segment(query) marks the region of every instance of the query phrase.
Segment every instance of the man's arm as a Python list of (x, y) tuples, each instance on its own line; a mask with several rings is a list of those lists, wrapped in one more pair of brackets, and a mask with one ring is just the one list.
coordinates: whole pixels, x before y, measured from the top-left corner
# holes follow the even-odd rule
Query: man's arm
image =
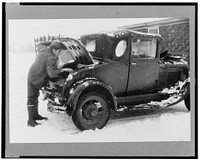
[(56, 59), (52, 57), (51, 57), (47, 59), (46, 63), (46, 67), (48, 75), (52, 78), (57, 77), (59, 77), (59, 75), (57, 74), (61, 73), (62, 69), (63, 68), (57, 68)]

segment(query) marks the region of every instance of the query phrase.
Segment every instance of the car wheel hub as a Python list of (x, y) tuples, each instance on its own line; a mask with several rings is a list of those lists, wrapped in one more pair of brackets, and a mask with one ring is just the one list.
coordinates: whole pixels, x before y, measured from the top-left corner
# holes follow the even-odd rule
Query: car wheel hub
[(95, 104), (91, 104), (86, 107), (88, 108), (85, 108), (84, 112), (83, 110), (85, 118), (88, 118), (89, 119), (98, 115), (98, 109), (96, 105)]

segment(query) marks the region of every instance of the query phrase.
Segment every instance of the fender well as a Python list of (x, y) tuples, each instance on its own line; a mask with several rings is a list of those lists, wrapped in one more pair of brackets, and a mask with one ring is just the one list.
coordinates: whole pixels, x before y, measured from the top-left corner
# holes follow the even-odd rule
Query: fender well
[(109, 103), (109, 105), (112, 110), (116, 110), (116, 105), (115, 101), (114, 103), (115, 99), (111, 92), (106, 88), (102, 86), (98, 85), (93, 85), (91, 86), (90, 86), (84, 89), (81, 93), (79, 97), (80, 97), (85, 94), (89, 92), (97, 92), (105, 96), (107, 99)]
[(78, 83), (70, 90), (73, 90), (73, 94), (72, 92), (69, 97), (66, 105), (69, 106), (70, 106), (71, 110), (69, 113), (71, 116), (76, 108), (79, 98), (83, 95), (89, 92), (95, 92), (103, 94), (108, 100), (109, 106), (112, 110), (116, 110), (117, 106), (117, 102), (115, 98), (114, 94), (111, 88), (102, 82), (93, 79), (87, 80), (89, 79), (86, 79), (80, 83)]

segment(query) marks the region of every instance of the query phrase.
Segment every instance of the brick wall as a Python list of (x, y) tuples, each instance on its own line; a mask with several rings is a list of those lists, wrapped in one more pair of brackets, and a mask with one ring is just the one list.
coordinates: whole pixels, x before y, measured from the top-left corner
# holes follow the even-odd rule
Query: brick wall
[(182, 24), (178, 24), (174, 25), (164, 26), (159, 28), (159, 32), (165, 40), (166, 41), (161, 42), (160, 46), (160, 50), (161, 52), (168, 49), (169, 52), (188, 52), (189, 54), (189, 25), (188, 23), (184, 23)]

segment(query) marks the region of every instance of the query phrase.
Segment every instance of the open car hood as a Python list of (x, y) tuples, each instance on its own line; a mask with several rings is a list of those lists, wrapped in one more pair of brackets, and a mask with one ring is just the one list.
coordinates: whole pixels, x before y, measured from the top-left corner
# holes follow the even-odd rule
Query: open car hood
[(90, 54), (82, 44), (78, 41), (74, 39), (70, 38), (59, 38), (60, 41), (64, 44), (67, 49), (68, 50), (63, 50), (61, 53), (59, 58), (62, 64), (60, 65), (67, 63), (71, 61), (75, 61), (82, 64), (88, 65), (93, 64), (93, 60)]
[[(91, 55), (90, 54), (82, 44), (77, 40), (72, 38), (66, 37), (57, 37), (53, 36), (53, 37), (40, 38), (39, 41), (34, 41), (38, 43), (36, 44), (34, 45), (37, 46), (37, 44), (45, 42), (47, 42), (48, 45), (46, 46), (50, 45), (51, 42), (55, 40), (59, 40), (67, 49), (66, 50), (62, 50), (58, 58), (58, 67), (63, 66), (61, 65), (65, 64), (69, 62), (73, 62), (74, 61), (82, 64), (89, 65), (94, 63)], [(50, 43), (48, 44), (48, 41)], [(37, 48), (36, 49), (37, 51)]]

